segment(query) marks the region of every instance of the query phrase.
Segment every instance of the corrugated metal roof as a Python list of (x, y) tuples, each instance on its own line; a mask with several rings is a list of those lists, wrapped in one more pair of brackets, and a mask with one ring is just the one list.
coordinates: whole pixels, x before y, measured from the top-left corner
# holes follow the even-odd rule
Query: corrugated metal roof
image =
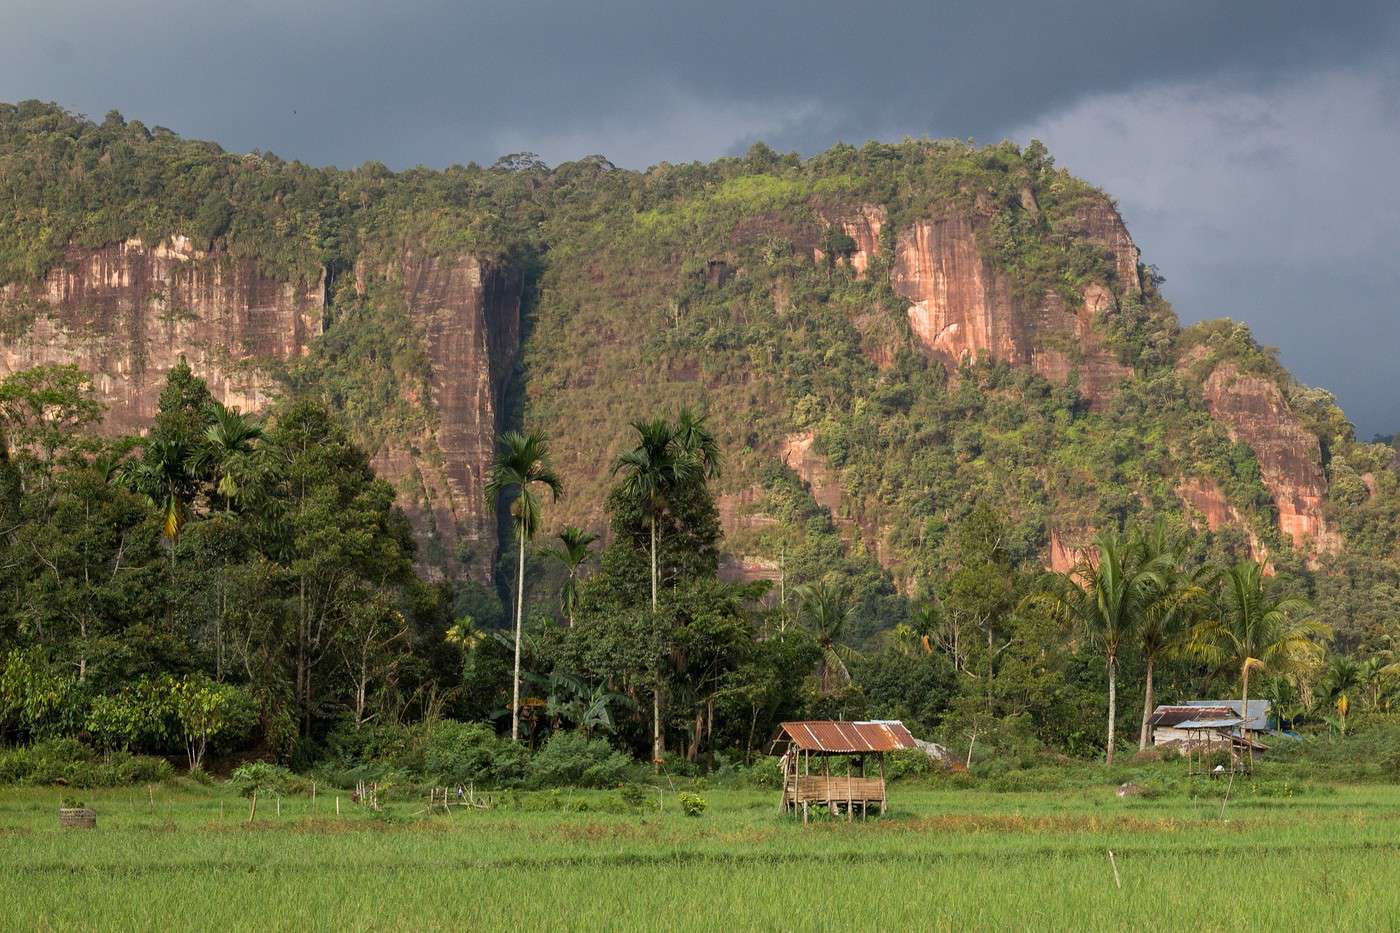
[(900, 721), (804, 721), (781, 723), (779, 740), (785, 735), (798, 748), (812, 752), (840, 754), (879, 753), (916, 747), (914, 737)]
[(1245, 721), (1237, 717), (1232, 718), (1216, 718), (1181, 721), (1175, 724), (1175, 728), (1186, 730), (1207, 729), (1224, 729), (1238, 726)]
[(1228, 707), (1233, 714), (1249, 720), (1245, 728), (1256, 731), (1270, 731), (1271, 700), (1263, 699), (1252, 699), (1248, 701), (1248, 710), (1242, 709), (1241, 700), (1234, 700), (1187, 700), (1181, 705), (1197, 707)]
[(1148, 723), (1154, 726), (1172, 727), (1189, 720), (1238, 718), (1235, 710), (1227, 706), (1159, 705), (1154, 711)]

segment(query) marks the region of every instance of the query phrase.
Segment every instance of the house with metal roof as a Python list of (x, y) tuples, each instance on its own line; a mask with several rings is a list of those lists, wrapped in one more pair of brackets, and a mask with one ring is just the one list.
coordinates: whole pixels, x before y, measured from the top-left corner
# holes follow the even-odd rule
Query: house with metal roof
[[(864, 820), (873, 805), (883, 814), (887, 808), (884, 756), (890, 752), (917, 748), (914, 737), (900, 721), (802, 721), (782, 723), (772, 743), (771, 753), (781, 755), (783, 787), (780, 809), (782, 813), (801, 813), (805, 825), (813, 808), (824, 805), (832, 817), (843, 811), (850, 820), (858, 808)], [(871, 760), (878, 765), (878, 776), (866, 774)], [(832, 773), (835, 760), (837, 773)], [(843, 763), (845, 774), (840, 773)]]
[(1240, 700), (1194, 700), (1174, 705), (1158, 705), (1148, 721), (1154, 747), (1172, 747), (1180, 749), (1198, 743), (1248, 746), (1252, 750), (1265, 750), (1259, 737), (1272, 731), (1269, 718), (1272, 709), (1268, 700), (1249, 700), (1247, 716), (1241, 714), (1244, 708)]

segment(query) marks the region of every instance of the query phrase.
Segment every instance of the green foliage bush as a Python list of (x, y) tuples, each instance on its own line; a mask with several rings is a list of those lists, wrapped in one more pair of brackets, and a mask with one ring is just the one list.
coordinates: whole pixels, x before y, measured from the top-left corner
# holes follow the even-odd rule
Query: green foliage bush
[(101, 756), (73, 738), (48, 740), (0, 751), (0, 785), (12, 784), (32, 786), (58, 784), (79, 787), (113, 787), (165, 781), (173, 775), (173, 767), (164, 759), (134, 755), (120, 751)]
[(640, 809), (647, 804), (649, 796), (649, 789), (644, 785), (636, 783), (628, 783), (619, 788), (619, 798), (628, 809)]
[(243, 796), (250, 797), (256, 793), (281, 795), (302, 788), (305, 782), (287, 769), (272, 763), (263, 761), (255, 761), (241, 765), (232, 772), (227, 783)]
[(530, 760), (531, 781), (540, 786), (608, 787), (616, 785), (627, 777), (634, 767), (634, 762), (629, 756), (613, 748), (606, 740), (588, 737), (576, 732), (556, 732)]
[(677, 796), (680, 806), (685, 815), (689, 817), (699, 817), (704, 813), (708, 805), (706, 799), (699, 794), (683, 791)]
[(421, 775), (433, 782), (446, 785), (471, 783), (482, 785), (505, 787), (518, 785), (526, 778), (528, 753), (521, 745), (497, 736), (494, 730), (486, 724), (443, 721), (430, 726), (423, 735)]

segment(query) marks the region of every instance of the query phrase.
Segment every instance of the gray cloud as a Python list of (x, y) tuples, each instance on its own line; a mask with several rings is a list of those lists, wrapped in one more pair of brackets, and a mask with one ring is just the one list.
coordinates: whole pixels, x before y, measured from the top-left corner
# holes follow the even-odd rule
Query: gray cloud
[(1186, 321), (1225, 315), (1249, 322), (1261, 342), (1279, 347), (1284, 361), (1302, 380), (1332, 388), (1363, 435), (1400, 428), (1400, 399), (1390, 389), (1396, 347), (1400, 347), (1400, 270), (1393, 245), (1400, 240), (1400, 189), (1393, 177), (1394, 152), (1400, 151), (1400, 71), (1388, 64), (1364, 69), (1338, 68), (1257, 89), (1216, 82), (1187, 82), (1138, 91), (1094, 95), (1014, 133), (1019, 138), (1040, 136), (1062, 164), (1113, 192), (1146, 257), (1167, 274), (1166, 293)]
[[(1042, 133), (1064, 163), (1119, 196), (1149, 259), (1163, 268), (1178, 309), (1189, 319), (1226, 312), (1251, 322), (1306, 379), (1335, 387), (1364, 431), (1400, 428), (1400, 416), (1383, 377), (1369, 375), (1347, 333), (1394, 335), (1394, 270), (1379, 245), (1392, 237), (1397, 184), (1378, 161), (1395, 150), (1394, 57), (1400, 14), (1393, 3), (1362, 0), (1336, 5), (1274, 0), (1096, 0), (1066, 4), (1002, 0), (974, 3), (713, 0), (663, 5), (633, 1), (519, 0), (515, 2), (320, 0), (248, 0), (223, 4), (191, 0), (7, 0), (0, 8), (0, 98), (43, 98), (98, 117), (112, 109), (238, 150), (259, 148), (311, 162), (351, 165), (375, 158), (396, 167), (492, 160), (504, 151), (532, 149), (554, 162), (597, 152), (627, 166), (714, 158), (761, 138), (778, 148), (811, 152), (835, 142), (920, 135), (994, 138)], [(1338, 323), (1317, 332), (1320, 306)]]

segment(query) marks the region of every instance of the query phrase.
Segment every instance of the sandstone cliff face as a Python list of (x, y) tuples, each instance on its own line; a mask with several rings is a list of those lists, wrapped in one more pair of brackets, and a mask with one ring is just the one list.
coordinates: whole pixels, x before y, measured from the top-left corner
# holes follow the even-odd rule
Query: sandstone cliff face
[[(858, 279), (863, 279), (873, 258), (878, 255), (881, 231), (887, 222), (887, 214), (884, 208), (867, 204), (850, 211), (822, 215), (827, 224), (839, 226), (842, 231), (853, 240), (855, 247), (849, 258), (849, 262)], [(826, 256), (820, 248), (813, 248), (813, 257), (818, 262), (822, 262)], [(844, 264), (846, 260), (843, 256), (837, 261)]]
[[(199, 253), (179, 236), (152, 249), (135, 240), (95, 250), (75, 250), (35, 288), (8, 286), (0, 291), (0, 315), (9, 336), (0, 339), (0, 376), (41, 364), (74, 363), (92, 375), (95, 391), (108, 408), (104, 427), (113, 434), (144, 430), (154, 414), (166, 376), (182, 355), (222, 403), (255, 413), (270, 404), (275, 385), (260, 364), (289, 360), (306, 353), (323, 328), (325, 282), (286, 283), (261, 274), (253, 263)], [(404, 253), (397, 264), (412, 317), (421, 322), (431, 370), (428, 377), (436, 426), (421, 437), (397, 438), (372, 454), (375, 471), (394, 484), (419, 540), (422, 569), (433, 575), (462, 570), (479, 580), (489, 580), (496, 550), (496, 520), (487, 508), (483, 492), (500, 425), (501, 409), (519, 346), (521, 280), (512, 270), (468, 256), (433, 258)]]
[[(1085, 290), (1083, 306), (1069, 309), (1057, 293), (1046, 293), (1035, 307), (1023, 307), (1014, 299), (1012, 281), (983, 257), (977, 238), (981, 217), (960, 213), (918, 222), (898, 235), (892, 275), (895, 291), (910, 301), (909, 318), (912, 330), (926, 350), (954, 368), (965, 358), (986, 358), (1033, 367), (1048, 379), (1063, 382), (1072, 370), (1079, 370), (1080, 393), (1093, 404), (1102, 404), (1112, 397), (1113, 387), (1131, 372), (1101, 346), (1096, 321), (1116, 310), (1116, 299), (1108, 283), (1093, 283)], [(1124, 291), (1140, 290), (1137, 272), (1138, 252), (1116, 212), (1107, 204), (1082, 208), (1075, 218), (1076, 231), (1111, 251), (1117, 280)]]
[(1219, 485), (1212, 481), (1201, 477), (1188, 477), (1181, 480), (1176, 489), (1177, 495), (1188, 508), (1200, 514), (1209, 530), (1216, 531), (1227, 526), (1241, 529), (1247, 537), (1252, 558), (1264, 564), (1266, 572), (1271, 573), (1272, 569), (1268, 562), (1268, 552), (1250, 526), (1246, 517), (1234, 506), (1229, 503)]
[(1126, 293), (1130, 294), (1142, 291), (1138, 270), (1140, 251), (1133, 242), (1125, 225), (1116, 209), (1107, 201), (1091, 199), (1078, 207), (1074, 213), (1074, 220), (1069, 226), (1070, 231), (1106, 248), (1112, 255), (1115, 273), (1115, 284)]
[(323, 326), (324, 282), (285, 283), (262, 275), (253, 263), (199, 253), (181, 236), (152, 248), (134, 240), (95, 250), (71, 250), (36, 288), (9, 285), (0, 290), (0, 311), (9, 323), (10, 336), (0, 341), (0, 376), (42, 364), (75, 363), (91, 375), (96, 393), (108, 407), (106, 427), (115, 434), (143, 428), (154, 414), (166, 375), (183, 354), (195, 373), (206, 380), (213, 395), (225, 404), (252, 412), (267, 404), (273, 383), (249, 361), (291, 359), (304, 353)]
[(839, 476), (831, 467), (824, 456), (813, 449), (816, 436), (811, 432), (802, 432), (786, 436), (781, 451), (781, 459), (808, 487), (816, 503), (828, 510), (838, 531), (848, 543), (860, 543), (885, 569), (895, 569), (894, 563), (884, 544), (878, 518), (858, 521), (846, 515), (843, 506), (845, 499)]
[(481, 582), (490, 580), (497, 540), (495, 515), (488, 509), (484, 491), (495, 452), (503, 405), (520, 342), (521, 280), (514, 270), (470, 256), (428, 257), (405, 253), (398, 264), (411, 315), (422, 323), (430, 369), (428, 379), (437, 425), (423, 437), (393, 439), (373, 455), (374, 469), (399, 490), (399, 499), (420, 542), (420, 566), (432, 576), (460, 569)]
[(1233, 362), (1225, 361), (1214, 368), (1202, 387), (1211, 415), (1223, 424), (1232, 439), (1249, 444), (1260, 465), (1263, 483), (1272, 492), (1278, 511), (1279, 528), (1300, 550), (1327, 553), (1340, 547), (1340, 537), (1330, 528), (1322, 512), (1327, 490), (1318, 440), (1294, 416), (1278, 386), (1268, 378), (1242, 373)]
[(1046, 565), (1049, 570), (1059, 573), (1067, 573), (1075, 568), (1092, 542), (1095, 532), (1092, 527), (1074, 527), (1062, 529), (1052, 527), (1049, 531), (1049, 541)]

